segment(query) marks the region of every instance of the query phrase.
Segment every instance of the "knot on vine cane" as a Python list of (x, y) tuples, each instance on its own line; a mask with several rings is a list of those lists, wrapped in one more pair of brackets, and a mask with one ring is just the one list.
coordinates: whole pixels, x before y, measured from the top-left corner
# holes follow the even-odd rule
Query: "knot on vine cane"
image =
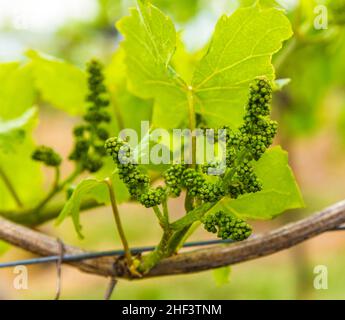
[(130, 266), (128, 263), (128, 258), (124, 255), (120, 255), (115, 258), (113, 266), (113, 274), (120, 274), (124, 277), (128, 279), (137, 279), (142, 277), (142, 274), (137, 270), (136, 269), (136, 261), (139, 261), (141, 255), (139, 254), (135, 256), (135, 258), (132, 256), (133, 259)]

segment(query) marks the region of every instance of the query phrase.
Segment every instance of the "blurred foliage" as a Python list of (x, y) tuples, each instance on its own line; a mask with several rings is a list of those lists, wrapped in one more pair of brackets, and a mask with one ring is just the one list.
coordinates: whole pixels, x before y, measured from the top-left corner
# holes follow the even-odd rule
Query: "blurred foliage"
[(225, 267), (223, 267), (213, 270), (213, 275), (215, 282), (218, 287), (228, 284), (230, 281), (231, 271), (231, 267), (227, 266)]
[[(285, 48), (276, 59), (277, 73), (279, 77), (292, 78), (291, 83), (277, 100), (278, 110), (281, 117), (283, 131), (286, 139), (290, 139), (296, 136), (310, 134), (322, 128), (329, 119), (327, 112), (329, 100), (327, 98), (331, 91), (340, 87), (344, 88), (345, 84), (344, 72), (345, 64), (343, 58), (345, 54), (345, 27), (331, 19), (332, 15), (331, 7), (328, 7), (328, 24), (326, 29), (317, 30), (314, 26), (314, 21), (321, 11), (315, 10), (317, 4), (325, 2), (312, 0), (302, 0), (289, 15), (296, 36), (286, 44)], [(343, 104), (336, 107), (341, 109)], [(341, 13), (345, 16), (345, 10)], [(337, 122), (336, 118), (331, 120)]]

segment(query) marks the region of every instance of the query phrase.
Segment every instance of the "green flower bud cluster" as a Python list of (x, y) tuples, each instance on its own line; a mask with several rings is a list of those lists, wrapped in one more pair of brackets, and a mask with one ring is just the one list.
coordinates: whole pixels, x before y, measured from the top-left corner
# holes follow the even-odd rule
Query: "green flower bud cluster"
[(56, 167), (60, 165), (62, 161), (62, 159), (59, 154), (55, 152), (52, 148), (45, 146), (40, 146), (36, 148), (32, 154), (32, 159), (39, 162), (43, 162), (45, 165), (49, 166)]
[(182, 177), (182, 186), (186, 188), (189, 195), (200, 199), (206, 202), (213, 202), (218, 200), (225, 195), (225, 191), (222, 184), (221, 180), (217, 178), (217, 182), (210, 182), (206, 180), (203, 173), (192, 168), (188, 168), (183, 172)]
[(260, 181), (255, 174), (252, 166), (246, 158), (241, 165), (236, 168), (236, 172), (233, 178), (233, 183), (229, 187), (229, 193), (232, 198), (236, 198), (240, 195), (248, 193), (254, 193), (259, 191), (262, 189), (262, 185)]
[(201, 170), (204, 174), (211, 175), (219, 175), (223, 173), (226, 168), (225, 167), (222, 163), (217, 161), (213, 161), (206, 164), (204, 164), (201, 166)]
[(272, 98), (272, 89), (270, 83), (264, 79), (256, 79), (250, 87), (249, 101), (248, 102), (244, 119), (244, 124), (240, 127), (241, 139), (241, 144), (252, 156), (257, 161), (272, 143), (277, 131), (277, 122), (268, 119), (270, 112), (270, 102)]
[(104, 84), (104, 76), (102, 72), (102, 66), (97, 60), (93, 60), (87, 65), (89, 94), (86, 99), (88, 106), (88, 110), (84, 117), (85, 124), (74, 127), (75, 144), (74, 149), (70, 155), (71, 160), (77, 161), (81, 164), (82, 168), (91, 172), (96, 172), (100, 170), (103, 165), (103, 158), (105, 154), (104, 143), (109, 136), (108, 131), (104, 125), (110, 122), (111, 118), (109, 113), (103, 109), (109, 106), (109, 101), (107, 97), (107, 91)]
[(165, 189), (161, 187), (156, 187), (158, 188), (151, 188), (146, 192), (141, 194), (139, 201), (142, 204), (147, 208), (149, 208), (161, 204), (162, 200), (165, 196)]
[[(105, 88), (104, 81), (103, 68), (99, 61), (95, 60), (91, 60), (88, 64), (87, 71), (89, 75), (88, 82), (89, 90), (89, 94), (86, 99), (90, 104), (89, 108), (89, 112), (99, 112), (99, 116), (94, 119), (90, 116), (90, 122), (98, 122), (101, 117), (102, 119), (102, 108), (109, 107), (109, 101), (106, 86)], [(107, 115), (105, 118), (110, 119)], [(86, 117), (89, 117), (87, 112)]]
[(214, 202), (225, 196), (225, 190), (221, 181), (219, 180), (216, 182), (204, 182), (201, 187), (202, 188), (199, 188), (197, 197), (204, 201), (205, 202)]
[(113, 137), (108, 139), (105, 143), (106, 152), (111, 156), (118, 169), (120, 179), (125, 183), (131, 196), (136, 199), (146, 207), (152, 207), (161, 204), (161, 203), (165, 196), (165, 189), (161, 187), (154, 188), (150, 188), (150, 180), (148, 175), (140, 171), (139, 167), (133, 160), (130, 147), (128, 143), (117, 137)]
[(216, 233), (218, 237), (224, 240), (229, 239), (236, 241), (241, 241), (247, 239), (251, 235), (252, 231), (252, 227), (247, 223), (245, 221), (234, 216), (226, 213), (222, 211), (218, 211), (217, 213), (211, 214), (206, 215), (202, 220), (205, 230), (209, 232)]
[(165, 183), (168, 188), (168, 192), (172, 197), (176, 197), (180, 196), (182, 189), (182, 176), (185, 170), (186, 170), (186, 166), (182, 164), (173, 164), (173, 165), (169, 167), (169, 169), (165, 172), (163, 176), (165, 181)]
[(270, 84), (267, 80), (261, 78), (255, 80), (250, 87), (249, 100), (246, 109), (243, 125), (236, 131), (228, 130), (227, 141), (226, 166), (234, 172), (231, 178), (231, 183), (228, 185), (227, 192), (232, 198), (236, 198), (240, 195), (260, 191), (262, 188), (261, 183), (254, 173), (252, 165), (253, 160), (257, 161), (272, 143), (277, 130), (277, 123), (269, 119), (270, 109), (270, 102), (272, 98), (272, 90)]

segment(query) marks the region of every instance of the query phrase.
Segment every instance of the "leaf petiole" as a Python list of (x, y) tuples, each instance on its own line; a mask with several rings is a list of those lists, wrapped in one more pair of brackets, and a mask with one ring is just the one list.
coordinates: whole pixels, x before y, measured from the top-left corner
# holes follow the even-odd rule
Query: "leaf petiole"
[(60, 183), (60, 170), (57, 166), (55, 173), (55, 178), (54, 180), (53, 187), (49, 193), (46, 196), (33, 210), (34, 211), (39, 212), (49, 201), (69, 183), (73, 181), (82, 171), (78, 166), (74, 171), (73, 171), (71, 175), (66, 178), (65, 180)]
[(18, 207), (22, 209), (23, 205), (16, 191), (9, 178), (1, 167), (0, 168), (0, 176), (8, 190), (12, 196)]

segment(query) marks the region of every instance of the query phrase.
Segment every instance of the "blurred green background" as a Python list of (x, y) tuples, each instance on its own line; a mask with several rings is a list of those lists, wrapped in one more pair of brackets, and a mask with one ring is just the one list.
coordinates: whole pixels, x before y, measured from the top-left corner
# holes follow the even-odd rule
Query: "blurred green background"
[[(345, 25), (345, 1), (338, 0), (330, 2), (309, 0), (293, 1), (276, 1), (286, 10), (295, 32), (294, 38), (288, 41), (281, 52), (273, 58), (278, 78), (292, 78), (291, 83), (275, 96), (274, 105), (275, 118), (281, 123), (277, 142), (289, 151), (290, 163), (296, 175), (306, 202), (306, 209), (290, 212), (272, 221), (253, 224), (256, 233), (276, 228), (345, 198)], [(133, 282), (120, 280), (113, 297), (119, 299), (345, 299), (345, 234), (341, 232), (329, 232), (287, 251), (232, 267), (229, 283), (221, 286), (216, 285), (211, 271), (196, 274), (145, 280)], [(86, 61), (95, 56), (108, 63), (121, 38), (114, 26), (115, 22), (126, 13), (134, 1), (124, 0), (67, 0), (61, 1), (17, 0), (7, 1), (0, 0), (0, 62), (22, 59), (25, 51), (31, 48), (59, 57), (83, 67)], [(250, 5), (253, 1), (207, 0), (154, 0), (153, 2), (173, 18), (190, 54), (196, 53), (207, 44), (215, 23), (221, 14), (230, 13), (240, 5)], [(39, 228), (70, 243), (92, 250), (106, 250), (120, 248), (120, 243), (113, 226), (112, 215), (109, 209), (96, 209), (83, 214), (82, 219), (86, 240), (78, 240), (69, 220), (57, 228), (51, 223)], [(55, 292), (56, 271), (54, 265), (29, 266), (29, 290), (14, 290), (13, 285), (14, 274), (12, 269), (0, 269), (0, 299), (52, 299)], [(68, 118), (63, 113), (45, 105), (41, 112), (41, 120), (35, 135), (38, 143), (53, 143), (56, 149), (64, 155), (68, 155), (72, 142), (70, 135), (71, 129), (78, 119)], [(135, 205), (121, 205), (120, 209), (131, 246), (151, 245), (159, 239), (160, 231), (151, 213)], [(96, 276), (84, 274), (68, 266), (63, 266), (63, 278), (62, 299), (102, 299), (108, 280)], [(313, 286), (314, 275), (313, 270), (316, 265), (327, 265), (329, 278), (328, 290), (316, 290)], [(318, 4), (325, 4), (328, 11), (328, 27), (324, 30), (314, 30), (313, 23), (316, 15), (315, 9)], [(22, 250), (12, 248), (0, 256), (0, 262), (33, 257)], [(184, 204), (174, 200), (171, 204), (174, 212), (178, 213)], [(210, 235), (200, 230), (192, 239), (209, 239)], [(270, 6), (273, 0), (262, 0)]]

